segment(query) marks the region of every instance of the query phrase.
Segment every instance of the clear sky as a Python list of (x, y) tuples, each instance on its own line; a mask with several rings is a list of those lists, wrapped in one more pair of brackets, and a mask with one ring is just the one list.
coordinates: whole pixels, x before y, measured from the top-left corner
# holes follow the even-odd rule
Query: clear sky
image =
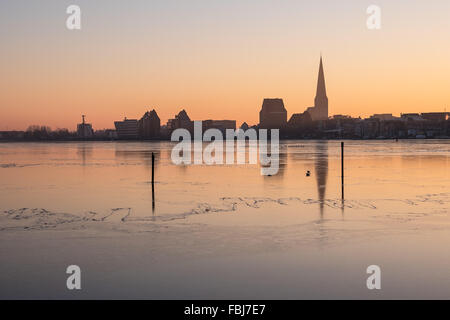
[[(320, 52), (323, 54), (330, 114), (348, 114), (354, 116), (367, 116), (374, 113), (428, 112), (450, 110), (450, 0), (316, 0), (312, 1), (292, 0), (94, 0), (0, 0), (0, 130), (24, 129), (31, 124), (46, 124), (53, 128), (64, 127), (74, 130), (83, 113), (96, 129), (113, 128), (113, 121), (124, 118), (139, 118), (147, 110), (155, 107), (163, 123), (184, 107), (192, 119), (234, 119), (251, 124), (257, 123), (263, 98), (283, 98), (288, 112), (288, 117), (313, 105)], [(66, 8), (71, 4), (80, 5), (82, 12), (82, 30), (69, 31), (66, 27)], [(368, 30), (366, 26), (366, 9), (371, 4), (380, 5), (382, 12), (382, 30)]]

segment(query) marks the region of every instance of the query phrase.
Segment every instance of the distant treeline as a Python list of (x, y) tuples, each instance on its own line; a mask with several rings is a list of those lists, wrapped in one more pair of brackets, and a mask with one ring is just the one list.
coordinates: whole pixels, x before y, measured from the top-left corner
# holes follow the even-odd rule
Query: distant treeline
[(76, 132), (71, 132), (65, 128), (60, 128), (53, 130), (47, 126), (43, 126), (33, 125), (28, 127), (24, 134), (23, 138), (26, 140), (62, 140), (73, 139), (77, 138)]
[[(58, 128), (53, 130), (48, 126), (30, 125), (26, 131), (0, 131), (0, 141), (60, 141), (83, 140), (78, 137), (77, 132), (70, 131), (66, 128)], [(99, 137), (95, 140), (105, 140)]]

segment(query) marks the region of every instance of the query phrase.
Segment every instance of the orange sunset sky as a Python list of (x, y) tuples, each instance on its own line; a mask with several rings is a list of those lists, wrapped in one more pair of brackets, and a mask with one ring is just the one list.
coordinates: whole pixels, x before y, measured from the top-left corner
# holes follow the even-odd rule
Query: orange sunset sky
[[(192, 120), (211, 119), (236, 119), (239, 125), (244, 121), (254, 125), (258, 120), (263, 98), (283, 98), (289, 117), (313, 105), (320, 53), (323, 55), (330, 115), (345, 114), (364, 117), (376, 113), (426, 112), (450, 110), (450, 0), (421, 1), (416, 0), (376, 1), (382, 10), (382, 30), (368, 30), (366, 26), (366, 9), (373, 1), (350, 0), (288, 1), (247, 0), (139, 1), (67, 1), (47, 0), (41, 1), (3, 0), (0, 5), (0, 130), (23, 130), (33, 124), (48, 125), (55, 129), (65, 127), (73, 131), (84, 113), (94, 129), (113, 128), (113, 121), (124, 118), (140, 118), (146, 110), (156, 108), (163, 124), (184, 107)], [(66, 29), (66, 7), (75, 2), (82, 10), (82, 30)]]

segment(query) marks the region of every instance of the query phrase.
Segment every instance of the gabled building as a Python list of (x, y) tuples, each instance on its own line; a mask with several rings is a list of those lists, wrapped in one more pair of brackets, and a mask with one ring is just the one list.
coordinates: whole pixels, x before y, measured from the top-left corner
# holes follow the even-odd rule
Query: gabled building
[(169, 119), (167, 123), (167, 128), (168, 132), (172, 132), (172, 131), (177, 129), (182, 128), (186, 129), (190, 131), (193, 131), (193, 122), (189, 117), (186, 111), (184, 109), (178, 113), (173, 119)]
[(143, 139), (155, 139), (160, 137), (160, 129), (161, 131), (160, 119), (155, 110), (154, 109), (146, 112), (138, 122), (139, 137)]
[(300, 114), (301, 113), (293, 114), (291, 117), (288, 122), (288, 126), (291, 127), (302, 127), (312, 122), (312, 119), (309, 113), (305, 111), (304, 113)]

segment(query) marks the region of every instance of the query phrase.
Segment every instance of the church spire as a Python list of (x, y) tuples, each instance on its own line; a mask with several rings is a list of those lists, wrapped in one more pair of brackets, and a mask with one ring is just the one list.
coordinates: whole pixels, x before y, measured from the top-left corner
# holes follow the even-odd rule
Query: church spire
[(310, 113), (313, 120), (328, 120), (328, 99), (326, 93), (325, 79), (324, 75), (322, 57), (321, 55), (320, 61), (318, 77), (317, 88), (315, 100), (315, 104)]
[(326, 90), (324, 74), (323, 67), (322, 58), (322, 54), (320, 57), (320, 61), (318, 77), (317, 88), (316, 94), (316, 98), (321, 97), (326, 97)]

